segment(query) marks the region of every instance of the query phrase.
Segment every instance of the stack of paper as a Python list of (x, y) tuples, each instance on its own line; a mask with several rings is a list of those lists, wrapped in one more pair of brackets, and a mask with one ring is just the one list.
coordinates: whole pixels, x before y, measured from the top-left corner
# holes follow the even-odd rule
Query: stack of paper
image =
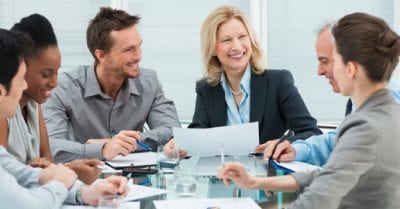
[[(60, 208), (63, 209), (95, 209), (98, 207), (86, 206), (82, 206), (68, 205), (64, 205)], [(125, 203), (125, 208), (128, 209), (139, 209), (140, 207), (140, 202), (125, 202), (124, 205)]]
[(159, 189), (151, 187), (133, 184), (132, 185), (131, 180), (128, 184), (130, 191), (125, 199), (127, 201), (139, 200), (140, 199), (153, 196), (164, 194), (168, 192), (167, 190)]
[(137, 166), (156, 165), (157, 163), (157, 154), (154, 152), (140, 152), (136, 153), (132, 153), (125, 156), (120, 156), (120, 155), (111, 160), (105, 162), (109, 165), (114, 168), (120, 168), (132, 166)]
[(212, 208), (225, 209), (262, 209), (250, 198), (216, 198), (214, 199), (182, 199), (176, 200), (154, 201), (153, 203), (157, 209), (200, 209)]
[(323, 168), (314, 165), (302, 162), (297, 161), (285, 162), (280, 162), (273, 160), (272, 162), (270, 159), (269, 163), (272, 163), (272, 165), (275, 169), (279, 169), (284, 171), (285, 172), (289, 173), (298, 172), (311, 172), (318, 169), (322, 169)]

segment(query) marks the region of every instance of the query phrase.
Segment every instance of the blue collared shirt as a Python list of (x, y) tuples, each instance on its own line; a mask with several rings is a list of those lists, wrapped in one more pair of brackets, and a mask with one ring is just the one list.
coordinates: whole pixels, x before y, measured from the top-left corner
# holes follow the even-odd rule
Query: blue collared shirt
[[(305, 140), (297, 140), (292, 143), (293, 147), (296, 151), (295, 160), (305, 162), (316, 165), (321, 166), (325, 165), (336, 143), (336, 130), (322, 135), (313, 136)], [(400, 81), (393, 79), (388, 83), (388, 88), (397, 103), (400, 103)], [(354, 101), (353, 103), (353, 113), (355, 110)]]
[(225, 93), (225, 100), (227, 104), (227, 125), (243, 124), (249, 122), (250, 108), (250, 86), (251, 70), (248, 64), (246, 68), (245, 72), (240, 83), (240, 90), (243, 94), (238, 108), (235, 101), (235, 100), (230, 87), (228, 83), (227, 79), (223, 73), (221, 76), (221, 84), (223, 89)]

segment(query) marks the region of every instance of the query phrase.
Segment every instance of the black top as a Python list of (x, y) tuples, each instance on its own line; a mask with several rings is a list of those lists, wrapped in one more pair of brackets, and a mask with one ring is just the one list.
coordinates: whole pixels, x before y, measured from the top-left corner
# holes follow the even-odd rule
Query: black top
[[(313, 135), (318, 135), (323, 133), (318, 129), (316, 120), (311, 116), (302, 98), (294, 85), (293, 77), (289, 71), (285, 70), (266, 70), (261, 75), (251, 74), (250, 111), (250, 122), (259, 121), (259, 128), (260, 144), (264, 143), (268, 140), (280, 138), (288, 128), (294, 132), (295, 136), (289, 137), (290, 142), (296, 139), (305, 139)], [(222, 126), (226, 126), (227, 122), (227, 105), (225, 99), (225, 93), (220, 83), (214, 87), (210, 86), (204, 79), (197, 82), (196, 89), (197, 96), (194, 116), (189, 128), (206, 128)]]

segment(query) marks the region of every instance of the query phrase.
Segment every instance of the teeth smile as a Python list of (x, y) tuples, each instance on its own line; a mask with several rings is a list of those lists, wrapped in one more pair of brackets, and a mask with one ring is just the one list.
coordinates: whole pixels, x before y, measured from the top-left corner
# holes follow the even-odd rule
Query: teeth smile
[(242, 54), (229, 55), (229, 57), (236, 58), (241, 58), (244, 54), (245, 53), (241, 53)]
[(127, 65), (130, 67), (137, 67), (137, 64), (133, 64), (131, 63)]

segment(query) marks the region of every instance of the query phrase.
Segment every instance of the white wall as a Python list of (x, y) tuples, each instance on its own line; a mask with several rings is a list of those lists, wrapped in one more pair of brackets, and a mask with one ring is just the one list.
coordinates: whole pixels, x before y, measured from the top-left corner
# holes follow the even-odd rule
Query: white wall
[(312, 31), (325, 19), (334, 16), (339, 16), (353, 12), (366, 12), (380, 17), (384, 19), (392, 26), (394, 25), (393, 17), (394, 13), (393, 8), (393, 0), (320, 0), (268, 0), (268, 47), (267, 54), (269, 68), (282, 68), (289, 69), (293, 74), (299, 90), (311, 112), (319, 121), (327, 122), (332, 121), (341, 121), (344, 115), (346, 98), (338, 94), (333, 94), (330, 86), (325, 78), (318, 77), (316, 72), (317, 66), (317, 62), (315, 54), (314, 44), (316, 35)]
[[(316, 75), (317, 62), (315, 56), (314, 47), (315, 35), (312, 30), (324, 19), (334, 15), (358, 11), (367, 12), (383, 18), (400, 33), (400, 0), (251, 0), (104, 0), (0, 0), (0, 28), (9, 28), (23, 17), (33, 13), (40, 13), (49, 18), (55, 29), (62, 55), (62, 70), (68, 70), (79, 64), (91, 64), (93, 60), (86, 46), (85, 36), (88, 22), (97, 12), (100, 6), (111, 6), (125, 9), (132, 14), (139, 14), (142, 18), (140, 25), (140, 29), (143, 39), (143, 57), (142, 66), (156, 69), (167, 96), (175, 101), (181, 120), (190, 121), (193, 114), (195, 99), (195, 82), (202, 77), (199, 37), (201, 23), (212, 10), (223, 4), (230, 4), (240, 8), (248, 15), (258, 33), (266, 52), (267, 63), (269, 68), (287, 69), (292, 72), (299, 90), (311, 112), (320, 121), (326, 122), (335, 121), (341, 121), (344, 113), (345, 98), (332, 92), (326, 80)], [(396, 71), (398, 78), (400, 73)]]

